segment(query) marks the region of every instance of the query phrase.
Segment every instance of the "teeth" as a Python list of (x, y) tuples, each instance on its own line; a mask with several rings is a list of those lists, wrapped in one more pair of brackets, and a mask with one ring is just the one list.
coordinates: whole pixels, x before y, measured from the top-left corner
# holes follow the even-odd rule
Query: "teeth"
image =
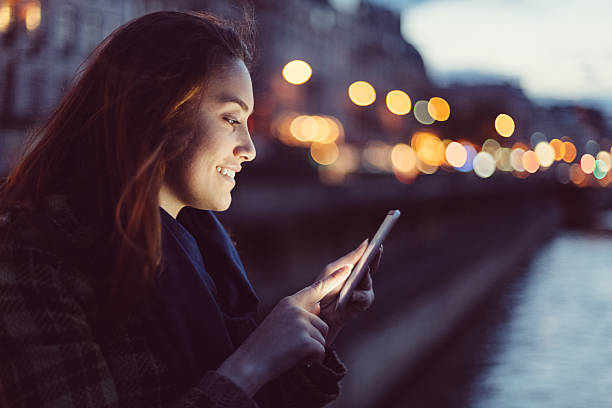
[(216, 169), (218, 172), (224, 175), (227, 175), (233, 178), (235, 177), (235, 171), (217, 166)]

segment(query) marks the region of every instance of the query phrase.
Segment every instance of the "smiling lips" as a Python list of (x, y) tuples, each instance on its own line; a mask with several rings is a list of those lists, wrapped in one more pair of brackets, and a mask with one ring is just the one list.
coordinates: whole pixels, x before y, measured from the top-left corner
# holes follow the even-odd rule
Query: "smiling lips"
[(233, 185), (237, 184), (236, 183), (234, 179), (236, 172), (236, 171), (224, 167), (218, 166), (217, 165), (216, 169), (219, 174), (227, 181)]

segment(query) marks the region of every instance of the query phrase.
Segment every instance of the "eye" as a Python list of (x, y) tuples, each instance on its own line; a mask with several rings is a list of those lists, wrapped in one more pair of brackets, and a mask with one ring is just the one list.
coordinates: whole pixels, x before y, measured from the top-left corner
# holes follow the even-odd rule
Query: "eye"
[(239, 122), (239, 121), (232, 118), (230, 118), (226, 117), (225, 119), (229, 124), (233, 126), (238, 125), (242, 122)]

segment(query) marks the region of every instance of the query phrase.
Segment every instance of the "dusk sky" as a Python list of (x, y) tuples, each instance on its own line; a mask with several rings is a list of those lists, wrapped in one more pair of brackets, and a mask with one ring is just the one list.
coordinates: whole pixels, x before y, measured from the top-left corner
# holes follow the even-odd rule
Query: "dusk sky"
[[(435, 81), (441, 84), (454, 81), (478, 82), (506, 78), (520, 85), (529, 97), (537, 100), (558, 99), (564, 101), (590, 101), (612, 113), (612, 30), (610, 20), (612, 13), (612, 3), (606, 0), (424, 0), (370, 0), (401, 12), (403, 36), (418, 49), (424, 59), (429, 73)], [(333, 0), (332, 3), (344, 5), (347, 9), (358, 0)]]

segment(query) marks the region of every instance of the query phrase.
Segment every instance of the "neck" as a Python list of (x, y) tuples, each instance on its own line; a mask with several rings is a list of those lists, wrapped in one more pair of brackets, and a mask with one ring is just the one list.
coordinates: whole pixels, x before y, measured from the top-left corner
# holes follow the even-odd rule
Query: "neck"
[(176, 219), (179, 212), (184, 206), (176, 197), (172, 192), (167, 189), (165, 185), (163, 185), (160, 190), (159, 195), (159, 205), (168, 213), (174, 218)]

